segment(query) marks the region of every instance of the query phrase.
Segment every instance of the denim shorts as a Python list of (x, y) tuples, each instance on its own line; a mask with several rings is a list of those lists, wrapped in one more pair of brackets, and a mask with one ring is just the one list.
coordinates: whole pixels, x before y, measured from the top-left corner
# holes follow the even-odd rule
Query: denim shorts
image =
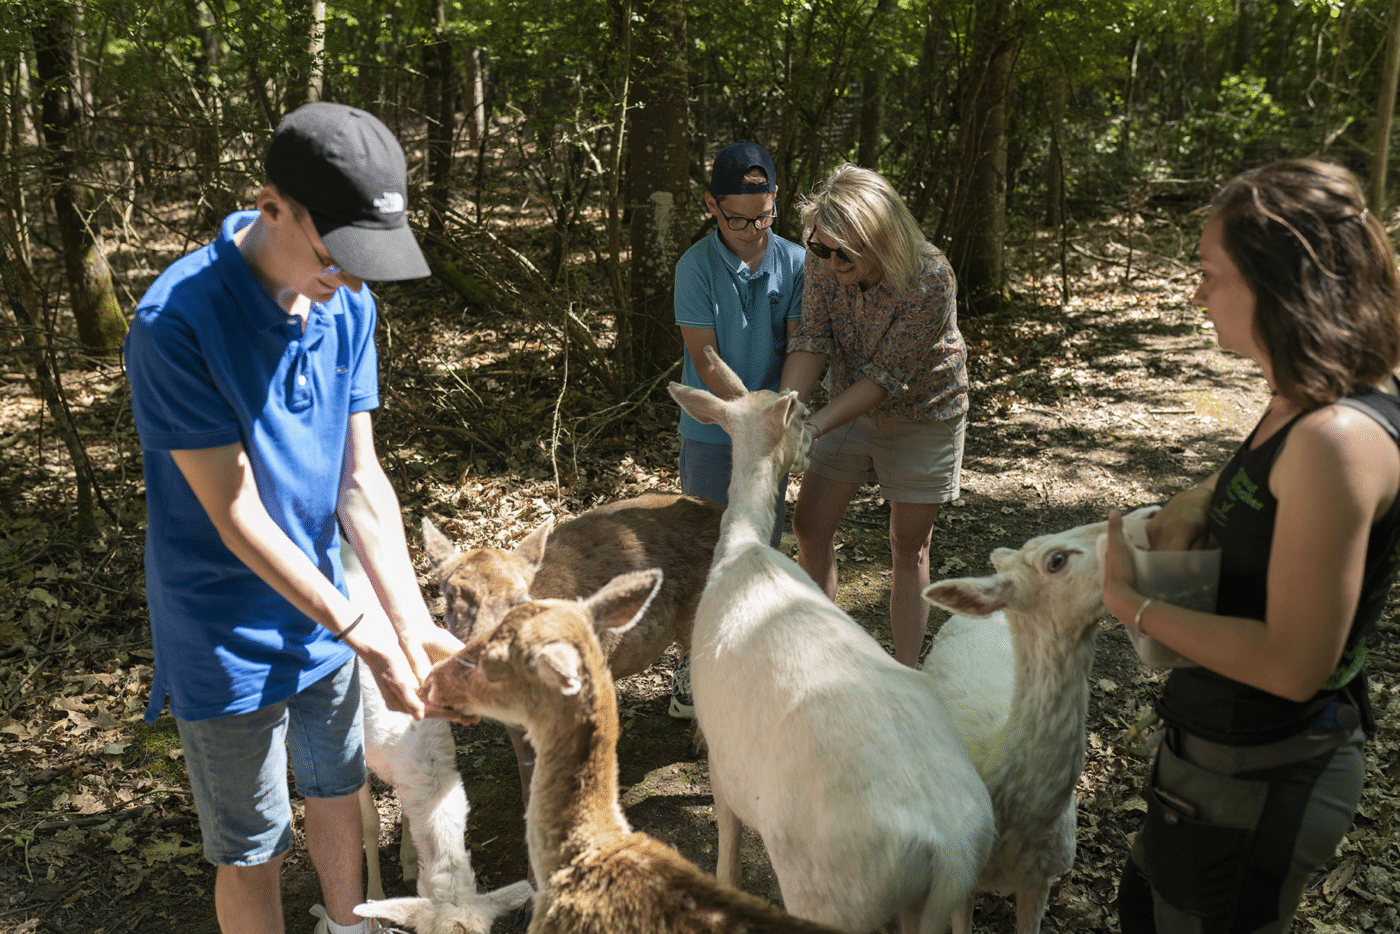
[(811, 453), (809, 470), (821, 477), (843, 483), (878, 482), (882, 498), (889, 502), (940, 504), (956, 500), (960, 493), (960, 476), (967, 416), (963, 414), (943, 421), (920, 422), (905, 418), (862, 416), (819, 437)]
[(352, 657), (346, 664), (287, 700), (244, 714), (193, 721), (176, 720), (199, 819), (205, 858), (215, 865), (250, 866), (264, 863), (288, 851), (292, 844), (292, 812), (287, 772), (289, 755), (299, 794), (309, 798), (335, 798), (357, 792), (365, 781), (362, 716), (356, 660)]
[[(726, 506), (732, 469), (732, 445), (691, 440), (682, 436), (679, 466), (680, 484), (683, 493), (705, 498)], [(784, 475), (779, 484), (775, 504), (775, 524), (770, 543), (775, 549), (779, 545), (786, 521), (786, 506), (785, 501), (788, 476)]]

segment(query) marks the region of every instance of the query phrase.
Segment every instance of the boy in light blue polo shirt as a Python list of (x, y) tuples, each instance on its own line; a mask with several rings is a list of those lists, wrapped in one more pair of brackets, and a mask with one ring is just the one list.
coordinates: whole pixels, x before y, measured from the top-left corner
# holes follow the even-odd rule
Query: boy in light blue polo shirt
[[(759, 144), (740, 140), (717, 153), (704, 203), (718, 225), (684, 254), (675, 268), (675, 315), (684, 343), (683, 384), (717, 393), (717, 383), (703, 350), (710, 345), (750, 390), (778, 390), (788, 336), (797, 325), (802, 303), (805, 249), (771, 232), (776, 215), (777, 175), (769, 153)], [(682, 412), (679, 429), (681, 436), (680, 479), (683, 492), (726, 504), (732, 466), (731, 439), (720, 426), (703, 424)], [(679, 719), (693, 717), (687, 658), (676, 672), (670, 714)], [(785, 495), (787, 482), (785, 477), (775, 499), (776, 520), (771, 542), (776, 548), (785, 524)]]

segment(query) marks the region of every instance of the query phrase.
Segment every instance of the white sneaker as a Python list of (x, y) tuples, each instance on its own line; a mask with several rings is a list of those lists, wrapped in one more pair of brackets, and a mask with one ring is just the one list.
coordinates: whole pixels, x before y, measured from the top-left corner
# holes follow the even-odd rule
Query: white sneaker
[(677, 719), (694, 719), (695, 713), (690, 681), (690, 664), (688, 656), (678, 666), (673, 673), (672, 695), (668, 711), (670, 717)]
[[(410, 934), (401, 929), (381, 926), (375, 919), (361, 919), (361, 934)], [(312, 906), (309, 913), (318, 918), (313, 934), (329, 934), (328, 919), (324, 906), (318, 903)]]

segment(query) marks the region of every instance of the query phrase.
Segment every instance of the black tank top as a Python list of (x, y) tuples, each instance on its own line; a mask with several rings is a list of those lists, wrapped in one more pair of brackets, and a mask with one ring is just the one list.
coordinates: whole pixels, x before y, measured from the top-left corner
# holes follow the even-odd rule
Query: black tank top
[[(1337, 671), (1315, 698), (1299, 704), (1198, 667), (1174, 669), (1156, 706), (1165, 721), (1204, 738), (1234, 746), (1269, 742), (1295, 734), (1313, 722), (1337, 693), (1344, 693), (1357, 707), (1368, 735), (1374, 731), (1364, 669), (1365, 637), (1372, 632), (1384, 608), (1400, 559), (1400, 496), (1371, 528), (1359, 603)], [(1275, 459), (1298, 415), (1257, 448), (1250, 450), (1258, 425), (1222, 471), (1213, 498), (1207, 524), (1223, 552), (1217, 614), (1260, 620), (1261, 626), (1267, 615), (1267, 573), (1277, 508), (1267, 481)], [(1365, 386), (1340, 402), (1371, 415), (1400, 443), (1400, 400)]]

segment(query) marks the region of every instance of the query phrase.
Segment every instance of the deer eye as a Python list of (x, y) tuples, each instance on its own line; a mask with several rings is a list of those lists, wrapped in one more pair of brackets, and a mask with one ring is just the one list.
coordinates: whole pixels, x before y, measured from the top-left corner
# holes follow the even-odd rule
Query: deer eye
[(1046, 571), (1053, 574), (1062, 571), (1068, 564), (1070, 555), (1068, 551), (1064, 550), (1057, 550), (1049, 554), (1046, 560), (1045, 567)]
[(482, 660), (481, 667), (482, 672), (488, 681), (499, 681), (509, 673), (510, 667), (508, 659), (509, 653), (508, 646), (496, 646), (488, 649)]

